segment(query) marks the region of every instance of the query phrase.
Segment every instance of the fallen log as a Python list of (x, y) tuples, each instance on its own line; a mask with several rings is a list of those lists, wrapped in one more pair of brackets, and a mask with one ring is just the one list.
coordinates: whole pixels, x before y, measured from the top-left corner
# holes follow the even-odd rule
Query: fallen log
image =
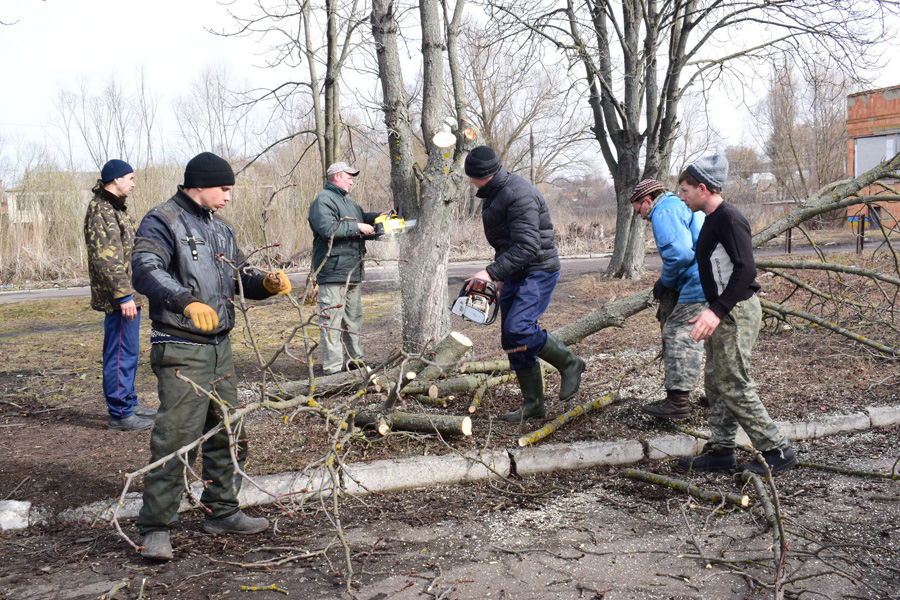
[(471, 418), (467, 416), (461, 417), (453, 415), (440, 415), (402, 412), (396, 411), (386, 414), (376, 411), (361, 411), (354, 417), (354, 424), (358, 427), (374, 426), (381, 435), (385, 435), (392, 430), (413, 431), (431, 433), (437, 432), (443, 435), (459, 435), (470, 436), (472, 432), (472, 425)]
[(723, 500), (731, 504), (745, 508), (750, 505), (749, 496), (743, 495), (717, 492), (700, 488), (685, 481), (635, 469), (627, 469), (622, 473), (623, 477), (641, 481), (687, 493), (697, 499), (719, 504)]

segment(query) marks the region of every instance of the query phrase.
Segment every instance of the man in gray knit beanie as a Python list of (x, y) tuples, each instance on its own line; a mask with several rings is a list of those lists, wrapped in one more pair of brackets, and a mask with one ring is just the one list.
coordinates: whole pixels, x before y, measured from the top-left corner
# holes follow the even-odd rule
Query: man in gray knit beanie
[[(708, 307), (689, 321), (693, 326), (689, 337), (695, 342), (704, 342), (706, 355), (705, 374), (705, 391), (709, 405), (708, 418), (710, 437), (699, 456), (679, 458), (677, 468), (687, 471), (751, 471), (764, 476), (768, 470), (774, 475), (796, 466), (799, 461), (785, 436), (768, 414), (756, 391), (756, 386), (750, 374), (751, 352), (761, 325), (762, 308), (756, 293), (760, 288), (756, 275), (750, 224), (736, 208), (724, 201), (721, 191), (727, 177), (728, 165), (725, 156), (716, 154), (702, 158), (686, 168), (679, 176), (681, 199), (691, 211), (702, 211), (706, 217), (695, 243), (695, 252), (700, 282)], [(738, 425), (745, 431), (759, 455), (751, 460), (738, 465), (734, 455)]]
[(710, 192), (720, 194), (729, 173), (729, 164), (725, 154), (713, 154), (699, 159), (687, 167), (685, 172), (691, 175), (700, 183), (704, 184)]

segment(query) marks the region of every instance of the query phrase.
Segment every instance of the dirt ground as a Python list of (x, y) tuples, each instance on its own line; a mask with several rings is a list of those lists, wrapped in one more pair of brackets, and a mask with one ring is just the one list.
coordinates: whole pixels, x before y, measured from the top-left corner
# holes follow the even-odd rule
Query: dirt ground
[[(686, 501), (685, 495), (620, 478), (621, 468), (346, 500), (340, 511), (354, 570), (351, 588), (357, 598), (739, 598), (772, 596), (753, 582), (772, 582), (771, 534), (763, 532), (759, 509), (743, 512)], [(52, 513), (119, 494), (125, 474), (147, 464), (149, 432), (108, 432), (100, 389), (102, 316), (78, 298), (0, 305), (0, 499), (28, 500)], [(242, 588), (274, 585), (282, 590), (254, 591), (251, 598), (299, 597), (308, 598), (348, 597), (345, 559), (327, 511), (315, 509), (289, 518), (269, 508), (252, 510), (278, 520), (275, 528), (249, 541), (203, 535), (197, 513), (188, 513), (173, 538), (177, 560), (165, 565), (147, 565), (107, 524), (76, 526), (55, 523), (0, 535), (0, 598), (219, 598), (250, 593)], [(898, 502), (895, 481), (828, 474), (803, 467), (777, 479), (786, 521), (794, 530), (784, 574), (810, 576), (789, 587), (795, 597), (889, 598), (898, 587)], [(813, 328), (788, 329), (770, 323), (755, 346), (754, 376), (771, 415), (778, 420), (803, 420), (858, 411), (867, 406), (900, 405), (898, 363), (881, 360), (845, 340)], [(591, 398), (615, 392), (629, 399), (578, 419), (547, 441), (643, 439), (671, 429), (639, 411), (640, 403), (663, 397), (658, 328), (649, 310), (630, 318), (626, 327), (601, 331), (573, 347), (588, 363), (581, 395), (565, 405), (549, 404), (551, 416)], [(520, 402), (516, 384), (490, 390), (473, 419), (474, 435), (443, 444), (429, 435), (369, 435), (347, 450), (346, 461), (512, 446), (524, 429), (496, 420)], [(295, 470), (322, 456), (328, 433), (316, 416), (257, 411), (247, 419), (251, 440), (251, 475)], [(897, 428), (796, 444), (802, 460), (889, 473), (900, 452)], [(562, 278), (542, 324), (551, 331), (615, 299), (648, 287), (656, 276), (650, 273), (643, 281), (626, 283), (592, 275)], [(397, 291), (384, 284), (365, 290), (365, 349), (371, 362), (389, 357), (400, 336)], [(264, 357), (279, 345), (280, 334), (297, 320), (297, 313), (281, 299), (259, 302), (251, 312), (254, 334)], [(498, 325), (488, 328), (455, 322), (475, 343), (473, 358), (500, 358)], [(156, 407), (155, 382), (148, 364), (149, 323), (142, 323), (143, 350), (137, 382), (143, 405)], [(258, 377), (246, 330), (233, 333), (238, 376), (249, 383)], [(691, 557), (698, 545), (714, 556), (754, 557), (752, 562), (719, 564)], [(303, 377), (305, 366), (281, 356), (275, 366), (288, 380)], [(692, 476), (692, 483), (738, 491), (742, 486), (723, 477)], [(438, 411), (465, 415), (469, 397), (460, 397)], [(641, 469), (673, 475), (670, 463), (638, 464)], [(764, 296), (777, 297), (782, 284), (763, 279)], [(703, 428), (705, 415), (698, 406), (686, 427)], [(550, 398), (559, 379), (547, 378)], [(130, 585), (109, 595), (118, 581)]]

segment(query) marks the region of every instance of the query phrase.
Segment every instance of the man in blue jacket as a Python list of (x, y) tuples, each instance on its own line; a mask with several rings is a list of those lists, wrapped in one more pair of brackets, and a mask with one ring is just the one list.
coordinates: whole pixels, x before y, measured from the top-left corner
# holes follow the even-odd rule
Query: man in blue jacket
[(327, 168), (325, 186), (310, 206), (308, 221), (313, 234), (312, 268), (316, 275), (323, 371), (327, 376), (343, 370), (365, 368), (361, 337), (362, 311), (360, 284), (364, 277), (365, 236), (374, 233), (374, 219), (382, 213), (365, 211), (348, 196), (360, 171), (344, 162), (336, 162)]
[(660, 303), (657, 317), (661, 326), (666, 398), (663, 402), (643, 406), (642, 411), (653, 416), (676, 420), (690, 418), (690, 395), (702, 371), (704, 352), (703, 345), (691, 340), (692, 319), (707, 307), (700, 280), (694, 252), (697, 238), (704, 221), (703, 212), (691, 212), (677, 196), (665, 190), (661, 182), (647, 178), (637, 185), (630, 199), (633, 208), (645, 220), (650, 221), (657, 249), (662, 262), (661, 276), (654, 285), (653, 294)]
[(545, 200), (537, 189), (520, 176), (510, 173), (501, 165), (495, 152), (487, 146), (477, 146), (466, 156), (465, 171), (471, 182), (477, 189), (476, 196), (482, 199), (482, 219), (486, 239), (495, 251), (494, 261), (467, 280), (479, 279), (497, 282), (501, 320), (501, 347), (508, 352), (510, 370), (515, 370), (523, 398), (522, 407), (501, 417), (505, 421), (520, 422), (529, 419), (539, 419), (545, 416), (543, 375), (536, 359), (541, 358), (559, 370), (561, 378), (559, 398), (564, 402), (577, 394), (585, 366), (584, 360), (572, 354), (565, 345), (538, 325), (538, 320), (547, 308), (559, 277), (560, 261), (555, 247), (552, 221)]
[[(238, 405), (234, 366), (229, 334), (235, 323), (234, 297), (241, 291), (249, 299), (262, 299), (291, 292), (290, 282), (282, 271), (263, 274), (244, 265), (244, 258), (237, 246), (233, 227), (216, 213), (230, 201), (235, 175), (229, 163), (207, 151), (188, 161), (183, 184), (172, 198), (148, 211), (139, 226), (132, 256), (133, 287), (148, 298), (152, 326), (150, 362), (158, 381), (159, 411), (150, 441), (151, 465), (202, 437), (221, 423), (220, 407), (205, 393), (198, 393), (186, 378), (233, 408)], [(241, 472), (247, 457), (248, 443), (242, 420), (231, 424), (234, 440), (224, 428), (202, 443), (202, 478), (205, 484), (199, 501), (207, 511), (203, 529), (210, 533), (253, 534), (268, 528), (267, 519), (250, 517), (240, 510), (237, 497), (243, 481), (232, 460), (231, 443)], [(177, 524), (177, 512), (184, 488), (184, 463), (175, 457), (147, 472), (144, 481), (143, 504), (136, 523), (143, 538), (142, 556), (155, 560), (171, 560), (173, 555), (168, 532)], [(196, 459), (196, 448), (188, 455), (188, 465)]]

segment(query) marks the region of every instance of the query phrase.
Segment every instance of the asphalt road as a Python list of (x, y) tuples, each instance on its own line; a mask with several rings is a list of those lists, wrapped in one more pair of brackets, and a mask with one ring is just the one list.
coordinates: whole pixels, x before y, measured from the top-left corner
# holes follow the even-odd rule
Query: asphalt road
[[(6, 291), (0, 291), (0, 304), (32, 300), (54, 299), (74, 297), (90, 297), (90, 288), (85, 286)], [(562, 274), (566, 277), (572, 277), (587, 273), (606, 271), (610, 254), (593, 254), (590, 255), (562, 257)], [(488, 261), (468, 261), (464, 262), (452, 262), (448, 267), (448, 278), (453, 285), (458, 285), (460, 281), (474, 274), (486, 265)], [(388, 266), (366, 266), (366, 280), (373, 283), (384, 283), (398, 280), (396, 264)], [(662, 265), (656, 252), (645, 256), (645, 267), (649, 270), (658, 270)], [(287, 274), (295, 288), (305, 285), (306, 271)], [(775, 256), (783, 254), (782, 248), (768, 248), (754, 252), (759, 256)], [(843, 244), (829, 247), (829, 252), (845, 252), (852, 251), (852, 244)], [(811, 247), (794, 247), (794, 254), (812, 254)]]

